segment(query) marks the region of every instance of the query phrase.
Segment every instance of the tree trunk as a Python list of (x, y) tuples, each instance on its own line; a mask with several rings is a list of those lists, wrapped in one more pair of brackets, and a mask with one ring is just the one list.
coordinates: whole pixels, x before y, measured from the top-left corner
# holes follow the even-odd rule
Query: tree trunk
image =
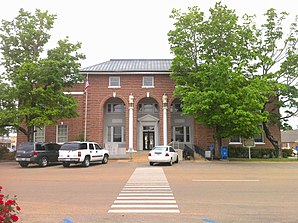
[(216, 159), (220, 159), (221, 157), (221, 152), (222, 138), (217, 136), (217, 131), (215, 130), (216, 131), (214, 135), (215, 145), (215, 157)]
[(282, 158), (282, 153), (281, 146), (280, 142), (276, 139), (274, 137), (267, 123), (265, 122), (263, 122), (263, 127), (266, 137), (271, 143), (274, 147), (275, 151), (275, 156), (279, 158)]
[(34, 126), (28, 126), (27, 131), (27, 136), (26, 134), (28, 142), (34, 142)]

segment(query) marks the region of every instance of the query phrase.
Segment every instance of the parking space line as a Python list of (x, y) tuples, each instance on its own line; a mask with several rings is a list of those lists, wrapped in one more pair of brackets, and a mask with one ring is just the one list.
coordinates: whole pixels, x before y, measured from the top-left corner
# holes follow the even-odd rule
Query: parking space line
[(224, 179), (222, 180), (191, 180), (194, 182), (258, 182), (261, 180), (253, 180), (237, 179), (234, 180), (230, 179)]

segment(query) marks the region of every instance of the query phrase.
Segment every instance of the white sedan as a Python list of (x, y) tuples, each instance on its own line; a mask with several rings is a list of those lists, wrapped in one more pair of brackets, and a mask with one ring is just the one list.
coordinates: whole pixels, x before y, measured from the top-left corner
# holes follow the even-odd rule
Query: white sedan
[(168, 163), (170, 166), (174, 163), (172, 162), (178, 163), (178, 155), (176, 151), (170, 146), (156, 146), (149, 152), (148, 157), (149, 163), (151, 166), (155, 163)]

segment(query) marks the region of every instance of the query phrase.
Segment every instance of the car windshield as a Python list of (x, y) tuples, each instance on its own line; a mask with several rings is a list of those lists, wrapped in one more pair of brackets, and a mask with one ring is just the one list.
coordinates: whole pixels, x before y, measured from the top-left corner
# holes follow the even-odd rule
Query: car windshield
[(61, 150), (75, 150), (82, 149), (86, 149), (87, 147), (86, 143), (66, 143), (68, 144), (63, 144), (60, 149)]

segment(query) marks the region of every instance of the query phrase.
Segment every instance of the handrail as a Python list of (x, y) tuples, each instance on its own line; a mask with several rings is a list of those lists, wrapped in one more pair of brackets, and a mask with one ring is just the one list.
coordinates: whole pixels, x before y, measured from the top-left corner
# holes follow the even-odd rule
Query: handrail
[(193, 155), (196, 153), (205, 158), (205, 150), (201, 148), (194, 144), (190, 143), (186, 143), (175, 141), (173, 141), (168, 144), (168, 145), (172, 146), (175, 149), (179, 149), (183, 150), (184, 157), (192, 157), (194, 159), (195, 156)]

